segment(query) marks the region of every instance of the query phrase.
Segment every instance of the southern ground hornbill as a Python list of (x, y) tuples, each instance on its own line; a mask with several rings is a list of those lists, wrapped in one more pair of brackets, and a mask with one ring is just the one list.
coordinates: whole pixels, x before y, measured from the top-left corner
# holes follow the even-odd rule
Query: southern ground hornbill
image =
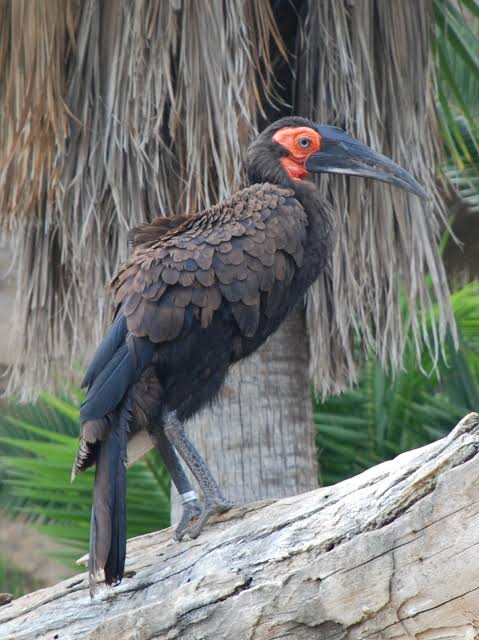
[[(174, 536), (198, 536), (210, 515), (231, 507), (185, 432), (183, 424), (217, 396), (230, 366), (255, 351), (276, 329), (329, 262), (335, 243), (335, 224), (331, 207), (320, 195), (315, 183), (309, 179), (311, 173), (326, 172), (371, 177), (397, 186), (425, 198), (425, 192), (409, 173), (336, 127), (318, 125), (302, 117), (281, 118), (262, 132), (250, 145), (247, 158), (249, 186), (211, 208), (194, 215), (158, 218), (131, 231), (133, 251), (112, 282), (117, 309), (114, 322), (94, 355), (84, 381), (89, 390), (81, 411), (81, 440), (72, 476), (96, 463), (96, 471), (91, 523), (89, 566), (91, 589), (100, 570), (104, 570), (106, 584), (118, 583), (123, 577), (126, 545), (126, 465), (156, 445), (181, 496), (184, 510)], [(203, 492), (201, 505), (181, 466), (180, 457), (189, 468)]]

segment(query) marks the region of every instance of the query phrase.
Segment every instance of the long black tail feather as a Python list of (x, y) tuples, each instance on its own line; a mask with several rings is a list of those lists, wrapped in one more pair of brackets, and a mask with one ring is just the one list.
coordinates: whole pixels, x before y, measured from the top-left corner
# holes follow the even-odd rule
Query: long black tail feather
[(89, 557), (89, 577), (91, 594), (95, 594), (97, 578), (104, 569), (105, 582), (109, 585), (118, 584), (123, 577), (126, 551), (126, 483), (127, 443), (131, 410), (131, 402), (128, 394), (117, 410), (110, 414), (111, 426), (108, 436), (100, 445), (97, 459), (91, 522)]

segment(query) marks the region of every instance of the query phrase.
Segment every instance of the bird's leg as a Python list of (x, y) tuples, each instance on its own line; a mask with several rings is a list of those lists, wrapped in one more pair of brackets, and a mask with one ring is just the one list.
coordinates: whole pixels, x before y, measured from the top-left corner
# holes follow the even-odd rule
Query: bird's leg
[(192, 487), (190, 482), (183, 469), (180, 461), (172, 445), (162, 429), (156, 431), (154, 437), (155, 445), (159, 452), (167, 468), (171, 478), (180, 496), (183, 508), (181, 518), (175, 530), (174, 538), (180, 542), (186, 529), (192, 520), (200, 515), (201, 511), (198, 502), (196, 494)]
[(165, 417), (165, 432), (170, 442), (188, 466), (199, 485), (203, 493), (204, 501), (197, 523), (193, 526), (189, 526), (182, 532), (178, 532), (181, 537), (187, 532), (191, 538), (196, 538), (201, 532), (210, 516), (217, 513), (221, 513), (226, 511), (232, 507), (233, 503), (225, 499), (207, 466), (194, 446), (187, 435), (182, 424), (178, 419), (175, 412), (170, 412)]

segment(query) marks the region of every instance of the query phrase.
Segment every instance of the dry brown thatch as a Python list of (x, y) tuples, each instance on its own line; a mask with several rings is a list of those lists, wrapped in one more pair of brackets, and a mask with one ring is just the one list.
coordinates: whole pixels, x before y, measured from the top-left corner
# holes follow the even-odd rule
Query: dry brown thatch
[[(0, 126), (0, 211), (6, 228), (13, 229), (19, 266), (19, 283), (16, 316), (18, 365), (12, 373), (11, 388), (45, 387), (55, 369), (64, 370), (98, 340), (108, 315), (110, 300), (106, 285), (119, 261), (125, 257), (127, 228), (153, 216), (195, 210), (238, 188), (242, 180), (242, 153), (271, 95), (272, 77), (271, 47), (282, 48), (269, 2), (253, 0), (168, 1), (128, 0), (50, 0), (41, 4), (24, 0), (1, 0), (0, 5), (0, 65), (5, 71), (0, 84), (0, 104), (4, 117)], [(435, 122), (432, 104), (429, 2), (364, 0), (360, 3), (309, 1), (299, 49), (295, 111), (332, 124), (340, 124), (411, 169), (434, 192)], [(377, 349), (384, 361), (399, 365), (404, 337), (398, 313), (400, 287), (406, 291), (417, 349), (424, 338), (421, 326), (415, 324), (415, 308), (425, 313), (436, 299), (440, 308), (438, 330), (432, 348), (436, 354), (448, 320), (447, 285), (435, 245), (441, 208), (436, 194), (434, 212), (386, 187), (350, 180), (348, 191), (336, 176), (328, 186), (340, 218), (341, 236), (331, 280), (320, 282), (310, 297), (308, 312), (312, 349), (312, 375), (322, 392), (339, 388), (357, 372), (350, 344), (355, 333)], [(429, 292), (423, 279), (429, 271), (434, 286)]]
[[(321, 183), (338, 213), (340, 232), (331, 278), (327, 275), (314, 287), (309, 297), (308, 320), (311, 342), (311, 371), (313, 380), (320, 392), (338, 391), (355, 378), (358, 362), (352, 347), (354, 338), (358, 337), (364, 351), (372, 347), (386, 366), (396, 369), (401, 363), (406, 334), (400, 312), (402, 294), (407, 307), (410, 328), (419, 354), (424, 342), (437, 360), (448, 325), (456, 333), (448, 301), (449, 289), (437, 246), (439, 230), (444, 221), (444, 209), (435, 184), (435, 169), (439, 155), (437, 127), (434, 106), (432, 53), (431, 49), (432, 3), (404, 0), (388, 3), (377, 0), (362, 0), (358, 3), (309, 1), (298, 57), (297, 72), (296, 111), (320, 121), (340, 126), (387, 155), (411, 171), (433, 196), (428, 204), (379, 182), (334, 177)], [(438, 320), (431, 341), (425, 330), (425, 317), (436, 301), (438, 305)], [(431, 286), (425, 284), (429, 273)]]

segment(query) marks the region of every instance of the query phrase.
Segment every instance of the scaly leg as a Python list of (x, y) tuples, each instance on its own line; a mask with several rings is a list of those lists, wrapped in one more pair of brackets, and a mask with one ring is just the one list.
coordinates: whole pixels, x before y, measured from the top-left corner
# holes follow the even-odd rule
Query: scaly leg
[(178, 542), (182, 539), (187, 528), (191, 521), (199, 516), (201, 512), (196, 495), (184, 471), (172, 445), (166, 436), (162, 429), (155, 433), (154, 439), (156, 448), (157, 448), (166, 466), (173, 482), (180, 495), (183, 507), (182, 516), (175, 530), (174, 537)]
[(188, 466), (203, 492), (204, 500), (203, 506), (196, 525), (187, 527), (184, 531), (178, 532), (182, 536), (187, 532), (191, 538), (196, 538), (201, 532), (210, 516), (217, 513), (222, 513), (230, 509), (234, 505), (230, 501), (226, 500), (221, 493), (219, 488), (211, 473), (205, 463), (188, 437), (181, 422), (178, 419), (175, 412), (171, 412), (165, 416), (164, 427), (168, 440)]

